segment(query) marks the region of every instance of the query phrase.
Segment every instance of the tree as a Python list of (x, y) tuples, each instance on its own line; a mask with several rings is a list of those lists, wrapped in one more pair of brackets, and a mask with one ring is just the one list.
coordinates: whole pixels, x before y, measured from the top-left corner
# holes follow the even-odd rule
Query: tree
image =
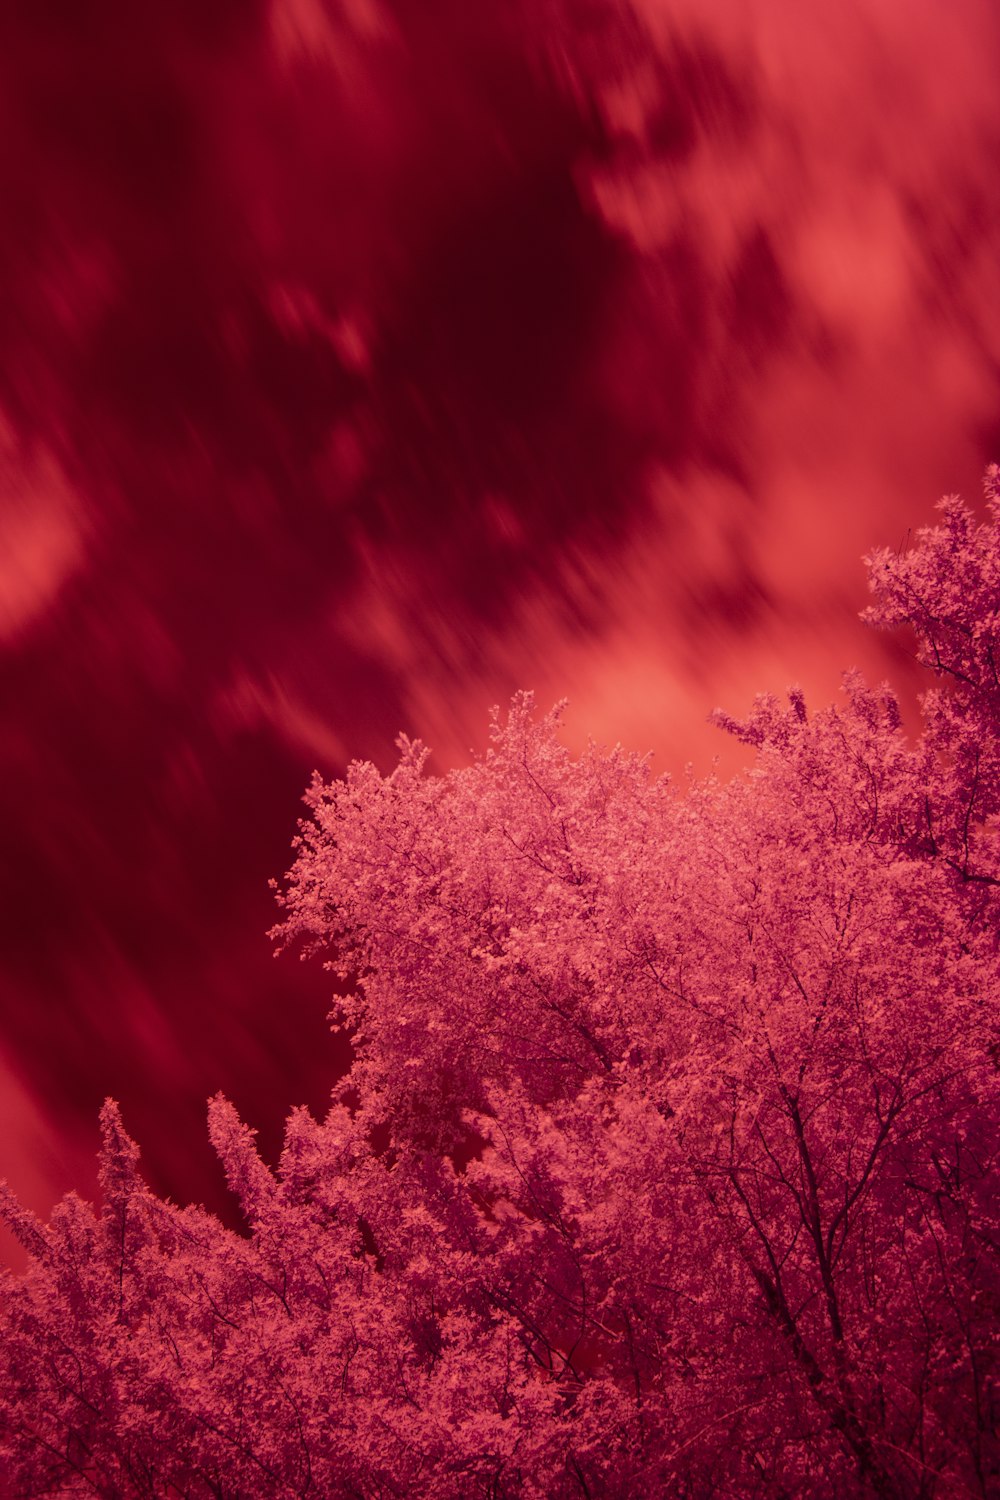
[(671, 781), (619, 748), (572, 757), (558, 740), (558, 711), (539, 718), (527, 693), (494, 719), (491, 751), (467, 768), (429, 777), (423, 748), (405, 739), (391, 776), (356, 763), (341, 782), (314, 781), (283, 900), (280, 941), (322, 955), (348, 988), (333, 1018), (352, 1035), (356, 1058), (324, 1122), (294, 1111), (275, 1174), (224, 1099), (210, 1105), (211, 1135), (247, 1221), (244, 1236), (148, 1193), (114, 1106), (105, 1106), (102, 1211), (68, 1198), (44, 1227), (8, 1199), (4, 1215), (34, 1257), (31, 1271), (3, 1291), (3, 1445), (17, 1494), (392, 1496), (988, 1496), (1000, 1482), (997, 1332), (1000, 1310), (998, 978), (994, 900), (997, 694), (989, 673), (1000, 578), (1000, 532), (950, 502), (945, 529), (925, 532), (908, 558), (873, 557), (874, 623), (915, 627), (919, 652), (958, 684), (927, 699), (927, 731), (911, 745), (890, 692), (847, 677), (844, 704), (809, 716), (801, 696), (758, 700), (746, 722), (719, 720), (756, 749), (754, 768), (732, 781)]
[(978, 887), (982, 920), (996, 926), (996, 891), (1000, 881), (1000, 846), (997, 839), (997, 816), (1000, 810), (1000, 555), (997, 539), (1000, 516), (1000, 465), (988, 468), (983, 485), (991, 521), (977, 526), (971, 512), (956, 495), (940, 501), (944, 524), (920, 532), (918, 546), (906, 556), (878, 550), (868, 559), (870, 583), (877, 602), (865, 613), (869, 623), (882, 628), (909, 626), (916, 636), (917, 659), (946, 685), (924, 695), (925, 743), (931, 752), (921, 834), (927, 853), (951, 866), (964, 884)]

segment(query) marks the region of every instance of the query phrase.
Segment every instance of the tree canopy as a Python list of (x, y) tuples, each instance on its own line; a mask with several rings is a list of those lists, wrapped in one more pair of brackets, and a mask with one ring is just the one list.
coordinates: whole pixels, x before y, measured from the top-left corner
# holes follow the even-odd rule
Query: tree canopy
[(391, 775), (359, 762), (330, 785), (316, 777), (281, 900), (280, 944), (321, 955), (341, 982), (332, 1021), (350, 1032), (355, 1058), (323, 1121), (294, 1109), (273, 1171), (226, 1099), (210, 1102), (209, 1133), (246, 1220), (244, 1233), (151, 1194), (114, 1103), (104, 1106), (100, 1207), (67, 1197), (44, 1225), (7, 1194), (1, 1212), (32, 1258), (0, 1291), (0, 1448), (11, 1493), (109, 1496), (596, 1497), (990, 1496), (1000, 1489), (998, 1334), (1000, 1327), (1000, 897), (1000, 480), (992, 468), (983, 522), (954, 497), (908, 552), (869, 557), (872, 625), (912, 629), (919, 658), (935, 675), (919, 736), (907, 736), (893, 692), (848, 673), (841, 704), (811, 713), (800, 694), (758, 698), (745, 722), (716, 717), (755, 749), (753, 767), (731, 780), (656, 777), (647, 760), (616, 747), (571, 755), (558, 739), (559, 710), (540, 715), (526, 692), (493, 719), (491, 749), (468, 767), (429, 776), (423, 747), (404, 738)]

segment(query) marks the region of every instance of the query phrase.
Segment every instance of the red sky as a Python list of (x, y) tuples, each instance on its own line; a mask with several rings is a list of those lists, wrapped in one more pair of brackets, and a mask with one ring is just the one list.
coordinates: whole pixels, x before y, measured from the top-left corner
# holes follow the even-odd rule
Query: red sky
[(738, 714), (756, 691), (797, 683), (827, 701), (847, 665), (910, 683), (906, 654), (856, 622), (866, 597), (860, 554), (928, 521), (941, 492), (977, 493), (983, 466), (1000, 455), (1000, 14), (992, 0), (850, 0), (822, 9), (773, 0), (273, 0), (178, 0), (154, 8), (116, 0), (22, 0), (0, 22), (0, 466), (0, 798), (4, 931), (0, 961), (0, 1172), (39, 1210), (72, 1185), (91, 1192), (98, 1104), (116, 1095), (158, 1190), (218, 1206), (223, 1190), (205, 1138), (204, 1098), (223, 1088), (271, 1147), (290, 1104), (325, 1105), (337, 1061), (323, 971), (270, 957), (268, 878), (286, 868), (301, 790), (314, 766), (331, 776), (358, 755), (388, 767), (397, 730), (423, 735), (445, 767), (484, 742), (487, 707), (523, 685), (571, 701), (569, 733), (654, 749), (662, 766), (709, 765), (719, 736), (703, 722), (716, 703)]

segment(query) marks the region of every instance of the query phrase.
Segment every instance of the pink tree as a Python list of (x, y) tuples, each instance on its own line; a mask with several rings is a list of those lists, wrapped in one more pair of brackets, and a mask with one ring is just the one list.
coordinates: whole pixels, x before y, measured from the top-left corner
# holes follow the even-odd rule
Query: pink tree
[(571, 757), (558, 740), (558, 712), (537, 719), (529, 695), (518, 696), (482, 761), (439, 778), (424, 774), (424, 750), (405, 739), (393, 774), (354, 764), (342, 782), (314, 784), (285, 893), (281, 940), (321, 954), (350, 988), (334, 1019), (351, 1030), (356, 1058), (323, 1123), (294, 1111), (274, 1174), (225, 1100), (211, 1103), (211, 1135), (248, 1223), (244, 1236), (148, 1193), (113, 1105), (106, 1108), (102, 1212), (68, 1198), (44, 1227), (8, 1199), (5, 1216), (34, 1257), (28, 1277), (7, 1283), (3, 1299), (3, 1452), (16, 1493), (393, 1496), (987, 1496), (997, 1489), (998, 1123), (995, 867), (997, 699), (989, 672), (999, 592), (1000, 532), (951, 505), (947, 529), (925, 534), (909, 558), (874, 557), (875, 623), (910, 622), (935, 668), (957, 667), (955, 691), (930, 697), (926, 735), (909, 744), (892, 695), (849, 676), (843, 705), (809, 716), (801, 697), (758, 700), (746, 723), (722, 722), (757, 749), (754, 769), (731, 782), (671, 782), (619, 748)]
[(923, 699), (930, 772), (923, 809), (921, 836), (926, 853), (948, 865), (970, 889), (965, 896), (979, 901), (982, 920), (996, 926), (996, 891), (1000, 881), (1000, 847), (997, 836), (997, 816), (1000, 811), (1000, 570), (1000, 466), (991, 465), (984, 482), (990, 522), (977, 525), (971, 512), (956, 495), (942, 499), (943, 525), (920, 532), (916, 549), (905, 555), (879, 550), (868, 559), (870, 583), (877, 602), (865, 613), (869, 622), (883, 628), (909, 626), (916, 638), (918, 660), (944, 683)]

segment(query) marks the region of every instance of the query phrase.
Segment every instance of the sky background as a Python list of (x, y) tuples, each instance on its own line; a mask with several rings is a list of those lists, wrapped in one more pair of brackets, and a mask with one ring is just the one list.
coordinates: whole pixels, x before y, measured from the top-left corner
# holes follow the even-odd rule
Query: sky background
[(425, 738), (441, 771), (485, 744), (488, 707), (523, 686), (570, 702), (568, 735), (654, 750), (663, 769), (739, 760), (705, 718), (717, 703), (738, 716), (757, 691), (797, 683), (825, 703), (850, 665), (914, 691), (905, 645), (864, 631), (864, 551), (902, 542), (948, 490), (976, 499), (985, 463), (1000, 458), (1000, 14), (993, 0), (860, 0), (809, 8), (771, 0), (224, 0), (23, 0), (3, 7), (0, 57), (0, 1172), (40, 1212), (70, 1186), (92, 1194), (99, 1103), (117, 1096), (157, 1190), (220, 1208), (226, 1195), (205, 1134), (205, 1097), (224, 1089), (273, 1153), (289, 1106), (324, 1108), (342, 1058), (326, 1024), (331, 982), (318, 965), (271, 958), (269, 879), (287, 868), (302, 789), (314, 767), (330, 778), (359, 756), (389, 769), (399, 729)]

